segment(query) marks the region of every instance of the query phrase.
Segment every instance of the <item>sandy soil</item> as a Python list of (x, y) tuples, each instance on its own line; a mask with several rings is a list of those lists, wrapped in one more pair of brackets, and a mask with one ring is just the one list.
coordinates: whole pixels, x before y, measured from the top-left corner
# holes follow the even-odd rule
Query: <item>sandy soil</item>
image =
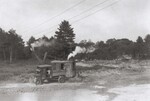
[[(113, 69), (111, 68), (107, 69), (103, 68), (97, 69), (82, 69), (80, 73), (81, 78), (72, 79), (74, 80), (69, 80), (65, 83), (60, 84), (56, 82), (47, 84), (40, 85), (36, 86), (35, 84), (31, 83), (18, 83), (14, 82), (14, 83), (9, 82), (11, 83), (6, 82), (0, 83), (0, 95), (1, 101), (92, 101), (143, 101), (149, 101), (150, 97), (150, 68), (147, 66), (140, 67), (134, 66), (137, 68)], [(83, 67), (87, 65), (86, 63), (82, 64)], [(92, 63), (88, 68), (92, 67)]]

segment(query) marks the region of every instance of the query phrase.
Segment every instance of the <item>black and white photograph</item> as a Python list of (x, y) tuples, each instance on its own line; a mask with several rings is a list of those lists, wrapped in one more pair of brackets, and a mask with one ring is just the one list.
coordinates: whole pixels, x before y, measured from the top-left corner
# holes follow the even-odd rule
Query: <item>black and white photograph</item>
[(150, 101), (150, 0), (0, 0), (0, 101)]

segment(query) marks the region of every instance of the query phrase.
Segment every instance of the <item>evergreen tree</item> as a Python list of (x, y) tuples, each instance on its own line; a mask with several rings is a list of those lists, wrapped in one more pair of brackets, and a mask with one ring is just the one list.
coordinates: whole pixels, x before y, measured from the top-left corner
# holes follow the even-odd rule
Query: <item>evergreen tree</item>
[(7, 40), (7, 36), (8, 36), (6, 32), (2, 29), (0, 27), (0, 59), (6, 60), (7, 55), (6, 57), (7, 51), (7, 45), (6, 47)]
[(150, 58), (150, 34), (149, 34), (145, 37), (144, 41), (145, 39), (145, 51), (147, 58)]
[(55, 46), (60, 48), (56, 50), (58, 51), (56, 52), (58, 52), (60, 57), (58, 58), (67, 59), (67, 57), (69, 54), (70, 53), (74, 50), (75, 46), (75, 41), (74, 43), (75, 35), (73, 29), (72, 27), (71, 29), (71, 26), (68, 21), (64, 20), (65, 21), (62, 21), (58, 29), (59, 30), (55, 32), (55, 37), (57, 42), (57, 46)]
[(137, 40), (136, 41), (135, 46), (135, 50), (134, 50), (137, 58), (139, 59), (143, 58), (144, 54), (144, 42), (142, 38), (142, 37), (139, 36)]
[(31, 36), (27, 42), (27, 45), (24, 49), (25, 59), (27, 59), (32, 58), (32, 57), (31, 44), (35, 42), (36, 41), (35, 37)]
[(8, 48), (9, 46), (9, 55), (10, 59), (9, 57), (10, 63), (11, 63), (13, 59), (18, 59), (22, 58), (23, 60), (24, 56), (23, 58), (24, 54), (24, 43), (22, 38), (17, 34), (15, 30), (11, 29), (10, 31), (9, 29), (7, 40), (8, 38), (7, 43)]
[(27, 44), (31, 49), (31, 44), (35, 42), (36, 40), (32, 35), (27, 42)]

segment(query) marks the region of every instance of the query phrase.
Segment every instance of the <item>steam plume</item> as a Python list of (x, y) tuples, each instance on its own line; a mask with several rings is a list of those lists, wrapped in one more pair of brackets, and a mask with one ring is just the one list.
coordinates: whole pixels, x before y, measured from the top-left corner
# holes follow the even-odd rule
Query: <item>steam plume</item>
[(73, 52), (69, 54), (67, 59), (69, 60), (71, 57), (75, 57), (75, 55), (77, 55), (79, 53), (90, 53), (94, 51), (95, 49), (96, 48), (92, 47), (84, 48), (86, 47), (82, 48), (78, 46), (77, 45), (74, 52), (73, 50)]
[(37, 47), (46, 46), (46, 47), (50, 46), (54, 44), (54, 40), (53, 40), (50, 42), (47, 41), (43, 39), (39, 39), (39, 40), (31, 44), (31, 51), (34, 51), (34, 48)]
[(70, 58), (75, 56), (76, 54), (81, 53), (85, 53), (86, 51), (86, 49), (84, 48), (82, 48), (78, 46), (77, 45), (74, 52), (73, 50), (73, 52), (69, 54), (67, 59), (71, 59)]
[(86, 50), (86, 53), (90, 53), (94, 51), (95, 51), (95, 47), (91, 46), (92, 47), (88, 47)]
[(67, 59), (69, 60), (72, 56), (73, 57), (79, 53), (85, 53), (86, 51), (86, 49), (84, 48), (82, 48), (78, 46), (76, 46), (75, 50), (71, 53), (69, 54)]

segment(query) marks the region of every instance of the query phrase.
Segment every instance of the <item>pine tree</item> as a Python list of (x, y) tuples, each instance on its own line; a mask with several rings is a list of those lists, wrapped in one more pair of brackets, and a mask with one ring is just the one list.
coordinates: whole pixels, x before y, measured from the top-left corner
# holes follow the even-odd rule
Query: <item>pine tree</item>
[(69, 53), (70, 53), (74, 50), (75, 46), (75, 41), (74, 43), (75, 35), (73, 29), (72, 27), (71, 29), (71, 26), (68, 21), (64, 20), (65, 21), (62, 21), (58, 29), (59, 30), (55, 32), (55, 36), (57, 43), (59, 43), (58, 47), (59, 45), (59, 50), (57, 50), (62, 52), (58, 52), (61, 57), (58, 58), (66, 59)]
[(136, 39), (135, 50), (136, 56), (139, 60), (140, 59), (144, 56), (144, 42), (142, 38), (142, 37), (139, 36), (137, 40)]
[(150, 58), (150, 34), (149, 34), (147, 35), (146, 36), (144, 40), (145, 40), (145, 51), (147, 58)]
[(24, 53), (24, 43), (22, 38), (20, 38), (22, 37), (18, 35), (15, 30), (11, 29), (10, 31), (9, 29), (7, 42), (8, 40), (7, 45), (9, 48), (9, 53), (10, 59), (9, 57), (10, 63), (11, 63), (13, 59), (20, 59), (25, 57), (23, 57)]
[(32, 36), (31, 36), (28, 41), (27, 44), (31, 49), (31, 44), (35, 42), (37, 40)]

